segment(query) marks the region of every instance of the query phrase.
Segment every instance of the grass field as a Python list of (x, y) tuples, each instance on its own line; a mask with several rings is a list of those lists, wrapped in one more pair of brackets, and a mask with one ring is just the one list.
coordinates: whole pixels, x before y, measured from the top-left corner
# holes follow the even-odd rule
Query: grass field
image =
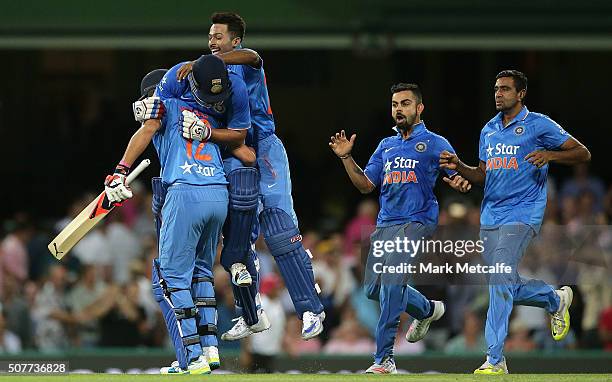
[(612, 374), (518, 374), (502, 376), (482, 376), (451, 374), (418, 374), (412, 375), (408, 374), (398, 375), (340, 375), (336, 374), (326, 375), (298, 375), (276, 374), (269, 375), (255, 374), (211, 375), (189, 376), (190, 375), (177, 376), (145, 375), (120, 375), (100, 374), (78, 375), (49, 376), (10, 376), (0, 375), (0, 381), (32, 382), (47, 381), (88, 382), (118, 382), (145, 381), (149, 382), (198, 380), (232, 382), (279, 382), (283, 381), (294, 382), (374, 381), (387, 380), (399, 381), (436, 382), (488, 381), (493, 380), (497, 381), (544, 382), (575, 382), (612, 381)]

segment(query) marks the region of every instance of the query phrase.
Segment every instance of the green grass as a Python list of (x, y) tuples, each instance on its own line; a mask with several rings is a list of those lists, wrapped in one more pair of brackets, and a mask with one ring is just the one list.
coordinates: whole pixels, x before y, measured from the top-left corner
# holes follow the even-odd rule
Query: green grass
[(38, 376), (0, 376), (0, 381), (31, 382), (59, 381), (74, 382), (119, 382), (138, 381), (157, 382), (197, 380), (232, 382), (279, 382), (283, 381), (296, 382), (374, 381), (387, 380), (399, 381), (438, 382), (489, 381), (550, 382), (575, 382), (612, 381), (612, 374), (518, 374), (503, 376), (480, 376), (457, 374), (439, 374), (389, 375), (385, 376), (375, 375), (310, 375), (306, 374), (302, 375), (270, 374), (266, 375), (258, 374), (210, 375), (190, 376), (186, 375), (178, 376), (146, 375), (121, 375), (92, 374), (86, 375)]

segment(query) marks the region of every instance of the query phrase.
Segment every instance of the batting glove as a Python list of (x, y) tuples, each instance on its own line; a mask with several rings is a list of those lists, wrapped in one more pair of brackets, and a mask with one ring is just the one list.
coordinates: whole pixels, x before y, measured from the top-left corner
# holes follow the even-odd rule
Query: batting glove
[(141, 100), (137, 101), (133, 103), (133, 113), (136, 121), (141, 123), (149, 119), (158, 119), (162, 118), (165, 111), (163, 104), (159, 97), (148, 97)]
[(182, 121), (183, 137), (187, 139), (195, 140), (200, 141), (207, 141), (210, 139), (212, 132), (210, 125), (201, 121), (193, 112), (186, 110), (182, 110)]
[(107, 176), (104, 183), (105, 187), (105, 191), (109, 202), (114, 203), (119, 205), (125, 200), (133, 197), (133, 193), (126, 183), (126, 179), (129, 172), (130, 168), (121, 164), (116, 167), (114, 174)]

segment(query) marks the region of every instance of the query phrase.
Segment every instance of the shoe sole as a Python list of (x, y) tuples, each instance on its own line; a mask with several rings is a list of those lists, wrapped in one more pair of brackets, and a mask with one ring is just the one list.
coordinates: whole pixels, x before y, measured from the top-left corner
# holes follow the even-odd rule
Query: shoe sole
[(478, 375), (505, 375), (506, 373), (502, 370), (501, 370), (498, 372), (493, 372), (489, 370), (484, 370), (476, 369), (473, 374)]
[(430, 324), (438, 320), (445, 314), (445, 310), (446, 310), (444, 302), (440, 301), (439, 301), (442, 305), (441, 311), (437, 317), (433, 317), (435, 316), (435, 309), (434, 307), (434, 312), (432, 316), (428, 319), (429, 321), (423, 335), (420, 338), (416, 339), (409, 339), (410, 332), (406, 333), (405, 337), (407, 342), (411, 343), (415, 343), (421, 340), (425, 337), (429, 330)]
[(557, 341), (561, 341), (566, 337), (569, 332), (570, 326), (570, 318), (569, 309), (573, 301), (573, 290), (569, 287), (565, 286), (560, 289), (563, 290), (567, 293), (568, 299), (564, 315), (565, 328), (559, 335), (555, 336), (553, 332), (553, 339)]
[(252, 331), (247, 331), (249, 332), (245, 332), (245, 334), (240, 336), (232, 337), (226, 336), (226, 333), (222, 334), (221, 339), (225, 341), (234, 341), (242, 339), (254, 334)]

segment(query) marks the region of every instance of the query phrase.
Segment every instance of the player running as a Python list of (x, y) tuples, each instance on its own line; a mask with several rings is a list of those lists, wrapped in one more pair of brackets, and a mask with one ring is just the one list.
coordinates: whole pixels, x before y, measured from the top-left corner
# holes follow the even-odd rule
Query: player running
[(485, 331), (488, 348), (486, 361), (473, 373), (478, 374), (507, 374), (508, 370), (503, 352), (504, 343), (508, 330), (508, 321), (514, 305), (538, 306), (547, 310), (551, 315), (551, 328), (553, 338), (558, 341), (566, 336), (570, 327), (569, 309), (574, 295), (570, 287), (565, 286), (558, 290), (542, 281), (521, 279), (517, 267), (529, 243), (539, 230), (546, 205), (546, 191), (548, 163), (574, 164), (590, 160), (590, 154), (587, 148), (566, 132), (561, 126), (545, 115), (529, 111), (524, 104), (527, 88), (527, 77), (517, 70), (504, 70), (497, 75), (494, 90), (495, 105), (499, 113), (485, 125), (480, 134), (479, 151), (480, 165), (475, 167), (466, 166), (454, 153), (443, 151), (440, 156), (441, 167), (458, 172), (473, 184), (484, 185), (484, 197), (481, 208), (481, 222), (480, 239), (484, 241), (484, 261), (490, 265), (504, 263), (512, 267), (512, 274), (492, 274), (489, 280), (489, 303)]
[[(242, 48), (241, 44), (245, 34), (245, 21), (236, 13), (216, 13), (211, 16), (212, 24), (210, 28), (208, 46), (212, 53), (223, 59), (231, 70), (239, 74), (244, 80), (248, 88), (252, 127), (245, 142), (256, 150), (257, 158), (257, 167), (260, 173), (259, 188), (263, 205), (263, 209), (259, 215), (259, 222), (267, 245), (278, 266), (299, 318), (303, 320), (302, 338), (307, 340), (316, 336), (322, 332), (325, 315), (316, 290), (310, 255), (303, 247), (291, 194), (291, 181), (287, 155), (282, 143), (275, 133), (275, 124), (269, 99), (262, 59), (255, 51)], [(236, 340), (262, 330), (262, 325), (257, 322), (257, 316), (253, 317), (255, 307), (249, 306), (257, 294), (257, 281), (248, 285), (250, 294), (240, 294), (242, 290), (234, 280), (241, 277), (232, 272), (232, 277), (237, 306), (241, 308), (242, 314), (232, 329), (222, 335), (223, 340)], [(222, 254), (222, 263), (226, 269), (231, 268), (242, 258), (252, 280), (257, 280), (257, 271), (252, 264), (256, 264), (256, 255), (249, 245), (233, 257), (231, 251)], [(192, 64), (187, 64), (178, 72), (178, 79), (190, 78)], [(226, 172), (236, 166), (236, 161), (229, 158), (226, 162)], [(232, 221), (233, 213), (231, 207), (228, 220)], [(243, 255), (244, 251), (251, 256), (250, 260)], [(248, 231), (249, 238), (252, 231)]]
[[(431, 323), (441, 318), (445, 311), (445, 305), (440, 301), (429, 300), (409, 284), (406, 275), (376, 273), (377, 265), (398, 265), (408, 260), (410, 255), (397, 252), (389, 252), (379, 257), (372, 252), (376, 241), (394, 241), (398, 238), (418, 241), (432, 235), (438, 222), (438, 203), (433, 191), (439, 172), (438, 158), (442, 151), (454, 151), (445, 138), (428, 130), (420, 117), (424, 109), (421, 92), (417, 85), (401, 83), (391, 87), (392, 99), (392, 116), (396, 124), (393, 128), (398, 134), (382, 139), (363, 171), (350, 155), (356, 138), (355, 133), (347, 140), (344, 130), (331, 137), (330, 147), (341, 160), (352, 183), (362, 193), (370, 193), (377, 187), (381, 187), (380, 198), (381, 208), (377, 219), (376, 230), (372, 235), (366, 270), (365, 281), (368, 298), (379, 301), (381, 311), (376, 332), (376, 351), (373, 364), (365, 373), (384, 374), (393, 374), (397, 372), (393, 356), (393, 347), (401, 313), (405, 311), (414, 319), (406, 335), (407, 342), (417, 342), (425, 336)], [(447, 170), (447, 175), (442, 179), (459, 192), (467, 192), (472, 186), (453, 170)]]
[[(182, 137), (184, 126), (198, 122), (204, 125), (203, 133), (225, 144), (236, 145), (242, 143), (246, 132), (233, 132), (218, 128), (224, 126), (246, 129), (250, 127), (250, 117), (245, 84), (238, 78), (233, 79), (231, 85), (223, 62), (212, 55), (200, 58), (204, 68), (198, 79), (201, 83), (214, 83), (216, 88), (204, 87), (191, 94), (190, 88), (185, 88), (180, 98), (146, 98), (134, 104), (135, 117), (143, 125), (133, 136), (114, 174), (107, 177), (105, 184), (109, 202), (120, 202), (133, 196), (124, 182), (132, 164), (152, 140), (157, 151), (162, 169), (162, 182), (167, 193), (161, 213), (164, 217), (160, 233), (159, 258), (154, 260), (152, 278), (154, 295), (160, 306), (175, 348), (178, 365), (162, 369), (162, 373), (175, 374), (205, 374), (211, 371), (203, 347), (211, 345), (210, 340), (216, 345), (216, 307), (212, 282), (212, 272), (219, 236), (227, 214), (228, 190), (220, 150), (214, 143), (196, 145)], [(227, 114), (222, 114), (210, 107), (204, 107), (194, 101), (195, 97), (227, 109)], [(163, 78), (158, 88), (164, 84)]]

